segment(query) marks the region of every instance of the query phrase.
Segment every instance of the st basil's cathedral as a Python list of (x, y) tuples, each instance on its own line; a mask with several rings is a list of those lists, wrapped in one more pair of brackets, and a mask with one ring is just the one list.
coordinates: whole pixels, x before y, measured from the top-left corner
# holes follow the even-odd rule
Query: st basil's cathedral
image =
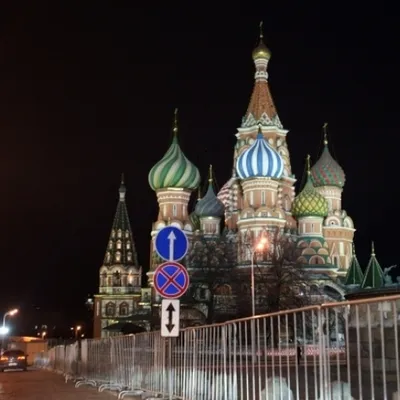
[[(344, 293), (343, 284), (367, 285), (369, 270), (379, 265), (373, 252), (364, 277), (354, 252), (353, 240), (355, 231), (352, 219), (342, 207), (342, 195), (345, 183), (345, 173), (330, 153), (326, 123), (324, 127), (324, 149), (314, 164), (306, 157), (306, 183), (297, 196), (295, 190), (296, 178), (292, 171), (288, 141), (288, 134), (279, 117), (270, 91), (268, 69), (271, 53), (264, 43), (261, 32), (259, 43), (252, 53), (255, 68), (254, 85), (249, 104), (236, 135), (237, 140), (233, 152), (232, 174), (217, 194), (215, 189), (212, 167), (208, 173), (208, 187), (203, 197), (197, 193), (201, 182), (199, 170), (184, 154), (179, 144), (178, 115), (175, 111), (172, 142), (164, 156), (153, 166), (148, 177), (150, 187), (155, 192), (159, 207), (158, 215), (151, 227), (150, 258), (147, 289), (142, 287), (142, 269), (138, 264), (137, 257), (125, 201), (126, 188), (122, 181), (118, 206), (100, 275), (99, 294), (95, 296), (95, 336), (103, 336), (119, 329), (122, 322), (136, 324), (147, 330), (155, 326), (151, 321), (157, 320), (160, 298), (153, 288), (153, 273), (161, 262), (154, 249), (154, 239), (158, 231), (169, 224), (183, 229), (192, 244), (199, 236), (203, 240), (213, 240), (222, 236), (235, 247), (235, 265), (230, 265), (229, 276), (239, 276), (250, 269), (250, 259), (255, 256), (255, 245), (266, 238), (270, 250), (278, 245), (273, 241), (285, 237), (293, 241), (296, 252), (296, 267), (306, 271), (310, 281), (308, 291), (321, 301), (329, 301), (329, 293), (333, 293), (332, 299), (339, 299)], [(229, 285), (229, 280), (222, 285), (202, 284), (194, 293), (195, 303), (181, 309), (182, 326), (198, 325), (207, 322), (207, 308), (202, 300), (207, 298), (207, 291), (219, 290), (221, 295), (233, 299), (243, 295)], [(189, 260), (190, 254), (182, 262), (190, 273), (199, 277)], [(230, 317), (235, 317), (235, 300), (230, 303)], [(268, 268), (268, 259), (262, 258), (259, 266)], [(190, 199), (196, 203), (192, 210)], [(331, 292), (324, 292), (324, 288), (329, 288)]]

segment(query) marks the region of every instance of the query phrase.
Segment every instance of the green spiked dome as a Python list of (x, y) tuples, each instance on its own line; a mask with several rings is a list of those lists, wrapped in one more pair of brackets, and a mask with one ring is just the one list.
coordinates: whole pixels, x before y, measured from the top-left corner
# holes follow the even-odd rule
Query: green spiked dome
[(334, 186), (338, 187), (343, 188), (345, 181), (345, 175), (343, 170), (340, 165), (336, 162), (330, 153), (328, 145), (327, 134), (326, 129), (328, 124), (324, 124), (324, 149), (319, 159), (311, 169), (312, 180), (315, 187), (324, 186)]
[(175, 112), (174, 129), (173, 127), (174, 135), (172, 143), (168, 150), (162, 159), (153, 166), (148, 176), (150, 187), (155, 191), (159, 189), (172, 188), (195, 189), (200, 184), (200, 175), (198, 170), (185, 156), (180, 148), (177, 138), (177, 109)]
[(354, 244), (353, 245), (353, 255), (352, 260), (345, 279), (345, 283), (343, 283), (347, 286), (352, 285), (361, 285), (364, 279), (364, 276), (357, 258), (356, 256)]
[(376, 257), (374, 244), (372, 241), (372, 248), (371, 257), (367, 266), (364, 276), (364, 278), (361, 284), (361, 288), (364, 289), (370, 288), (373, 289), (381, 289), (384, 285), (384, 276), (383, 271)]
[(310, 158), (308, 155), (307, 160), (307, 180), (306, 184), (303, 189), (297, 197), (294, 200), (292, 208), (292, 214), (296, 217), (304, 217), (308, 216), (325, 217), (328, 213), (328, 204), (325, 198), (316, 191), (314, 187), (311, 179), (310, 168)]

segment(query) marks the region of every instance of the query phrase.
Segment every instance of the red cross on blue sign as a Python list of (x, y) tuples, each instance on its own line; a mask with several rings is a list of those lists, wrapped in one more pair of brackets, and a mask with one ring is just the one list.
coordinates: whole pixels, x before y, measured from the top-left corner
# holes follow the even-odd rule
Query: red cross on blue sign
[(154, 286), (157, 292), (163, 297), (167, 299), (175, 299), (180, 297), (187, 291), (189, 284), (189, 276), (187, 271), (185, 267), (177, 262), (170, 261), (159, 265), (155, 272), (154, 277)]

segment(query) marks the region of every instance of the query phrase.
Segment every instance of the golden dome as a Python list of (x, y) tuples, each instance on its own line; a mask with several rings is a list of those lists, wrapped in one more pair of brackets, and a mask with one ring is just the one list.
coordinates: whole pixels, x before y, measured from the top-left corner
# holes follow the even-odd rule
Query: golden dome
[(270, 51), (263, 42), (261, 38), (259, 44), (253, 51), (252, 56), (254, 61), (260, 59), (265, 59), (269, 60), (271, 57), (271, 53)]
[(271, 56), (271, 52), (270, 51), (266, 46), (263, 41), (263, 24), (261, 21), (260, 26), (260, 30), (259, 43), (257, 47), (253, 50), (252, 56), (254, 61), (258, 59), (265, 59), (269, 60)]

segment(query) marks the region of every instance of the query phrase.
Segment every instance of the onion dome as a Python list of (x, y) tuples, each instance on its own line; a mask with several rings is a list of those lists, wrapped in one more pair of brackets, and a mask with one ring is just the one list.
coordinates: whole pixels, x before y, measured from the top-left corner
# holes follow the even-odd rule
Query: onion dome
[(224, 212), (224, 205), (221, 200), (218, 199), (213, 189), (213, 183), (212, 185), (213, 180), (212, 175), (212, 167), (210, 164), (209, 177), (209, 182), (208, 189), (205, 196), (197, 203), (195, 209), (195, 213), (200, 217), (214, 217), (219, 218), (223, 216)]
[(177, 110), (175, 110), (174, 127), (173, 129), (174, 135), (172, 143), (168, 150), (162, 159), (154, 165), (149, 174), (148, 178), (150, 186), (154, 190), (166, 188), (173, 188), (194, 189), (200, 184), (200, 175), (198, 170), (184, 155), (178, 143), (177, 136), (178, 127), (177, 126)]
[(326, 199), (322, 195), (318, 193), (314, 187), (311, 179), (310, 166), (310, 155), (307, 158), (307, 181), (303, 189), (298, 196), (294, 199), (292, 209), (292, 214), (296, 217), (304, 217), (308, 216), (325, 217), (328, 213), (328, 204)]
[(278, 179), (283, 175), (284, 163), (278, 152), (270, 146), (268, 142), (263, 137), (260, 124), (256, 140), (253, 144), (238, 157), (236, 164), (236, 169), (238, 174), (241, 179), (260, 177), (268, 177)]
[(336, 162), (330, 153), (328, 145), (327, 134), (326, 130), (328, 125), (325, 123), (323, 128), (325, 133), (324, 134), (324, 148), (320, 158), (311, 169), (312, 179), (313, 183), (315, 187), (324, 186), (335, 186), (343, 188), (345, 181), (345, 175), (343, 170), (340, 165)]
[(253, 50), (252, 56), (254, 61), (258, 60), (259, 59), (264, 59), (269, 60), (271, 57), (271, 53), (270, 51), (266, 46), (263, 41), (263, 29), (262, 31), (263, 26), (263, 22), (260, 22), (260, 38), (258, 46)]

